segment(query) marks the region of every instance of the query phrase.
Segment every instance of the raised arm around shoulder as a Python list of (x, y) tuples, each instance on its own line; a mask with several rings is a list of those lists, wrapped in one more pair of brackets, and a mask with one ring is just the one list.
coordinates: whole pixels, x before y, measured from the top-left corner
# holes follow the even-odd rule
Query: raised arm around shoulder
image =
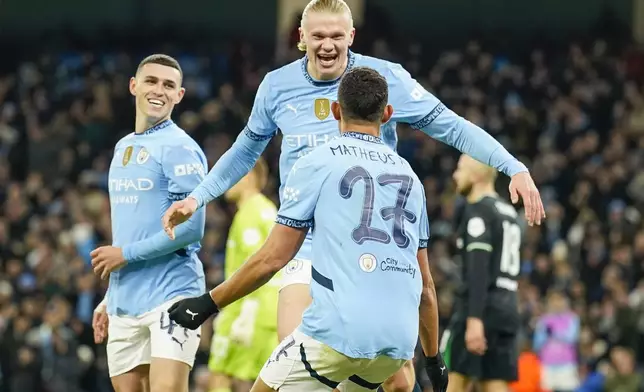
[(400, 65), (391, 63), (389, 67), (390, 74), (388, 79), (392, 85), (391, 92), (391, 101), (396, 110), (394, 117), (395, 121), (409, 123), (414, 128), (422, 131), (431, 137), (451, 146), (479, 161), (493, 167), (507, 175), (512, 176), (520, 172), (528, 172), (527, 168), (507, 151), (502, 145), (484, 130), (455, 113), (444, 105), (439, 99), (429, 92), (421, 85)]
[(430, 270), (427, 249), (425, 248), (418, 249), (417, 258), (422, 278), (423, 285), (419, 310), (419, 332), (421, 343), (425, 356), (429, 357), (433, 357), (438, 354), (439, 338), (439, 322), (437, 298), (433, 279)]
[(276, 132), (277, 126), (273, 120), (272, 100), (269, 75), (267, 75), (259, 86), (255, 99), (252, 111), (247, 124), (228, 151), (225, 152), (210, 171), (203, 182), (189, 195), (197, 201), (197, 208), (200, 208), (221, 195), (233, 186), (252, 169), (258, 159)]
[(211, 296), (217, 307), (222, 308), (250, 294), (264, 285), (295, 256), (306, 236), (309, 228), (294, 228), (280, 224), (276, 224), (269, 235), (264, 245), (227, 280), (211, 291)]

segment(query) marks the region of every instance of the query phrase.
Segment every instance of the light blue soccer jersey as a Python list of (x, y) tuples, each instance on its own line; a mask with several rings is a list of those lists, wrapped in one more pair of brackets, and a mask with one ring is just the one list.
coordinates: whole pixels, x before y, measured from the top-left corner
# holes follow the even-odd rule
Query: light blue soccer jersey
[[(306, 70), (307, 61), (306, 56), (269, 73), (259, 86), (248, 123), (231, 148), (220, 159), (202, 184), (191, 194), (201, 206), (221, 195), (243, 177), (253, 166), (270, 140), (279, 129), (283, 135), (279, 168), (281, 181), (280, 198), (283, 202), (283, 185), (294, 163), (313, 149), (339, 135), (338, 126), (330, 111), (331, 103), (336, 100), (339, 80), (321, 81), (313, 79)], [(357, 66), (365, 66), (375, 69), (387, 79), (389, 91), (389, 102), (394, 108), (393, 118), (381, 128), (381, 135), (386, 145), (395, 150), (397, 141), (396, 128), (397, 123), (406, 123), (478, 160), (496, 168), (508, 175), (528, 170), (493, 138), (483, 130), (451, 111), (433, 95), (425, 90), (402, 66), (384, 60), (349, 52), (348, 69)], [(311, 259), (311, 238), (309, 235), (296, 258)]]
[(292, 227), (313, 227), (311, 295), (314, 301), (304, 314), (300, 331), (352, 358), (372, 358), (383, 355), (398, 359), (412, 359), (417, 340), (422, 279), (417, 260), (418, 249), (427, 247), (429, 229), (423, 185), (408, 163), (378, 138), (368, 135), (350, 132), (342, 135), (297, 161), (290, 172), (283, 191), (282, 205), (278, 213), (277, 223)]
[(205, 225), (205, 209), (200, 210), (187, 222), (175, 230), (176, 240), (170, 240), (163, 230), (161, 221), (163, 214), (174, 201), (183, 199), (203, 180), (207, 167), (207, 161), (202, 150), (193, 139), (171, 121), (167, 120), (140, 134), (131, 133), (117, 143), (109, 172), (109, 191), (111, 210), (113, 246), (121, 247), (128, 264), (120, 270), (111, 273), (108, 294), (108, 314), (133, 316), (143, 314), (178, 296), (196, 296), (205, 293), (205, 282), (202, 264), (197, 256)]

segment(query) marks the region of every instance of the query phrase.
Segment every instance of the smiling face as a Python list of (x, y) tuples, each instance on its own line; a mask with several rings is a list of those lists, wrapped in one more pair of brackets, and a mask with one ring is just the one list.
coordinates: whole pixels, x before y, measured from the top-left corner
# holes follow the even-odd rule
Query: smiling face
[(149, 123), (155, 123), (169, 117), (175, 105), (180, 102), (186, 90), (180, 86), (182, 77), (180, 70), (170, 66), (153, 63), (147, 63), (140, 67), (135, 77), (131, 78), (130, 83), (130, 91), (132, 95), (136, 97), (136, 103), (137, 113), (146, 117)]
[(310, 12), (303, 18), (300, 30), (300, 40), (305, 44), (307, 56), (309, 63), (309, 71), (315, 79), (330, 80), (340, 77), (346, 68), (348, 60), (348, 51), (353, 41), (355, 33), (350, 13), (346, 12), (333, 13), (329, 12)]

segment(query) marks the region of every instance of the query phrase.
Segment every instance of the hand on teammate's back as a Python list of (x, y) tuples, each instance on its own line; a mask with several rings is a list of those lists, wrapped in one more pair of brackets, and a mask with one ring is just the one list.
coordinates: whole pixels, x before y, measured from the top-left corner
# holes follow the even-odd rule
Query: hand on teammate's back
[(436, 356), (432, 357), (425, 357), (425, 369), (432, 386), (433, 392), (446, 392), (447, 390), (449, 376), (449, 372), (443, 359), (440, 351)]
[(518, 203), (520, 197), (523, 201), (525, 212), (525, 217), (529, 225), (532, 226), (535, 224), (540, 225), (542, 220), (546, 217), (544, 206), (539, 192), (533, 180), (528, 172), (521, 172), (512, 176), (509, 186), (509, 190), (512, 203), (514, 204)]
[(189, 197), (183, 200), (174, 202), (166, 212), (162, 219), (163, 228), (170, 239), (174, 240), (175, 236), (174, 231), (175, 227), (187, 221), (194, 213), (198, 208), (197, 202), (193, 197)]
[(168, 310), (168, 314), (170, 319), (180, 325), (191, 330), (195, 330), (206, 321), (209, 317), (218, 313), (219, 309), (208, 292), (200, 297), (195, 297), (181, 300), (173, 304)]

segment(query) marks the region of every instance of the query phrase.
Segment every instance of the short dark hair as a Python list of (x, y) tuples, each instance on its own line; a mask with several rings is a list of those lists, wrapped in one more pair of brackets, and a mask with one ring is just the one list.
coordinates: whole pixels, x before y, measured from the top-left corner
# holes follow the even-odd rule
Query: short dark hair
[(386, 79), (374, 69), (366, 67), (358, 67), (348, 70), (342, 78), (338, 90), (338, 101), (342, 111), (342, 115), (345, 120), (372, 123), (379, 122), (382, 117), (384, 109), (388, 102), (388, 85)]
[(168, 55), (162, 54), (153, 54), (148, 56), (141, 61), (137, 68), (136, 74), (138, 74), (142, 67), (147, 64), (157, 64), (170, 67), (178, 70), (183, 79), (183, 73), (178, 61), (172, 57)]

